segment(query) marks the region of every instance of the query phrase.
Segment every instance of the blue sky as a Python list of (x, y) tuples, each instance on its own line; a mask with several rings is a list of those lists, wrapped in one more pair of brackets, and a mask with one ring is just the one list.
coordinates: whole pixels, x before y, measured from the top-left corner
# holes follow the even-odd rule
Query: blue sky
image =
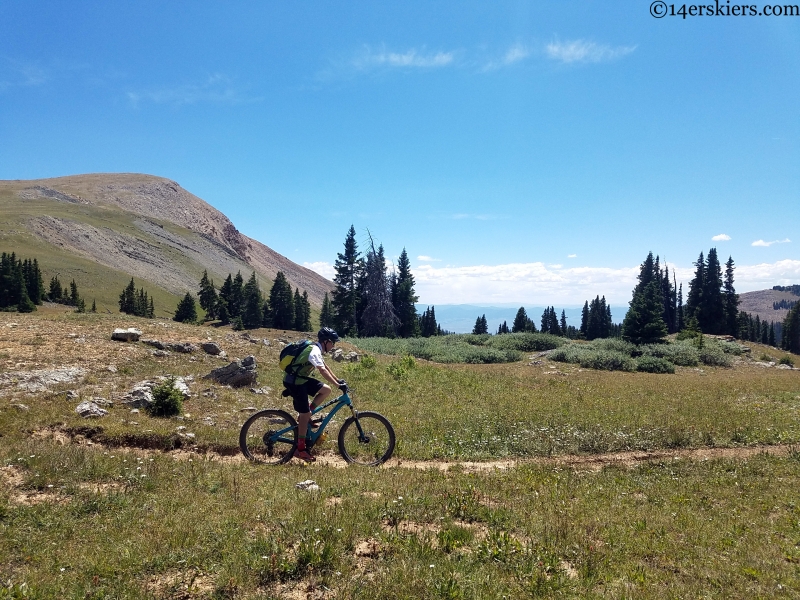
[(436, 2), (375, 3), (371, 2), (31, 2), (0, 2), (0, 179), (26, 179), (95, 172), (141, 172), (171, 178), (228, 215), (240, 230), (296, 261), (328, 274), (351, 223), (364, 247), (368, 229), (393, 258), (405, 247), (411, 258), (421, 302), (579, 305), (600, 293), (616, 303), (627, 302), (639, 264), (650, 250), (666, 258), (686, 283), (698, 254), (715, 245), (723, 258), (735, 257), (739, 292), (800, 281), (800, 17), (652, 17), (648, 1)]

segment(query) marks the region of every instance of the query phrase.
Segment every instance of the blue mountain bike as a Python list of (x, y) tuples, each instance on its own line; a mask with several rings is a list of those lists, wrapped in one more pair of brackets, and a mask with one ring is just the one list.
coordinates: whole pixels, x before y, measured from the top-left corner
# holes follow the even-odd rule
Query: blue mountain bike
[[(338, 411), (345, 407), (350, 408), (351, 416), (346, 419), (338, 433), (338, 450), (346, 462), (370, 466), (377, 466), (387, 461), (392, 455), (395, 445), (395, 433), (391, 424), (383, 415), (369, 411), (356, 411), (348, 392), (312, 410), (312, 417), (329, 407), (333, 407), (318, 424), (317, 428), (312, 428), (307, 436), (306, 447), (310, 450), (316, 444), (325, 439), (325, 429)], [(267, 464), (284, 464), (292, 458), (297, 447), (298, 433), (296, 419), (286, 412), (278, 409), (266, 409), (255, 413), (247, 419), (240, 432), (239, 443), (241, 451), (251, 461)]]

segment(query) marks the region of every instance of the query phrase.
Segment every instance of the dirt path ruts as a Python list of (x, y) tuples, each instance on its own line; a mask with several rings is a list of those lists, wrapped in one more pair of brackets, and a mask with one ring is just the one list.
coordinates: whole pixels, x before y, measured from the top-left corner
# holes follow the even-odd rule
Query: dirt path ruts
[[(487, 461), (446, 461), (436, 460), (424, 461), (392, 458), (380, 468), (403, 468), (421, 470), (437, 470), (445, 472), (451, 469), (459, 469), (466, 472), (480, 472), (509, 469), (526, 464), (569, 467), (581, 470), (598, 470), (611, 465), (630, 467), (640, 463), (673, 460), (747, 459), (760, 454), (784, 457), (793, 452), (800, 452), (798, 445), (778, 445), (682, 449), (663, 449), (648, 451), (631, 451), (586, 455), (564, 455), (548, 457), (536, 457)], [(115, 452), (127, 450), (149, 455), (156, 454), (171, 454), (176, 460), (203, 459), (229, 463), (242, 463), (247, 461), (242, 454), (226, 455), (215, 452), (202, 452), (189, 449), (163, 451), (130, 447), (114, 447)], [(60, 444), (75, 443), (104, 447), (102, 444), (94, 443), (79, 436), (75, 440), (57, 429), (45, 429), (34, 432), (33, 438), (49, 438)], [(348, 464), (333, 450), (325, 450), (318, 456), (315, 464), (343, 469)]]

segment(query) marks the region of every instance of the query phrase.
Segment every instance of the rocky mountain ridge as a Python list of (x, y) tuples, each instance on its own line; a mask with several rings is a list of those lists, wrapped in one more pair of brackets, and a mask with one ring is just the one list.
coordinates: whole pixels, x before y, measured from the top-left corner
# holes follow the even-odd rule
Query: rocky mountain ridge
[[(293, 286), (307, 291), (312, 304), (321, 305), (324, 294), (332, 289), (332, 283), (316, 273), (291, 261), (260, 242), (242, 234), (224, 214), (171, 180), (148, 175), (123, 173), (76, 175), (49, 179), (0, 181), (0, 204), (12, 210), (18, 201), (27, 217), (22, 221), (28, 234), (50, 247), (154, 283), (175, 296), (197, 288), (198, 276), (205, 267), (219, 285), (227, 274), (240, 270), (246, 278), (249, 270), (255, 270), (260, 279), (272, 281), (278, 271), (282, 271)], [(4, 237), (0, 222), (0, 240)]]

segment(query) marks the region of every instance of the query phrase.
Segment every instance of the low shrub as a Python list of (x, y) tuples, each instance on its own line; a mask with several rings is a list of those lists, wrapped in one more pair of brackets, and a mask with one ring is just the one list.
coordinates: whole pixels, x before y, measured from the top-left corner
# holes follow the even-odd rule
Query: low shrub
[(523, 352), (543, 351), (550, 350), (560, 347), (567, 343), (565, 338), (545, 333), (513, 333), (491, 336), (483, 345), (501, 350), (511, 350)]
[(174, 387), (175, 378), (168, 378), (162, 383), (152, 389), (153, 401), (145, 410), (152, 416), (157, 417), (170, 417), (180, 414), (182, 407), (183, 394)]
[(634, 344), (618, 338), (606, 338), (604, 339), (594, 339), (589, 345), (594, 349), (600, 351), (607, 351), (625, 354), (628, 356), (637, 356), (641, 354), (641, 350)]
[(549, 353), (548, 358), (553, 361), (576, 364), (580, 363), (582, 355), (588, 351), (588, 347), (575, 344), (570, 344), (561, 347)]
[(779, 359), (778, 364), (792, 366), (790, 367), (794, 367), (794, 361), (791, 356), (787, 355), (785, 355)]
[(650, 356), (667, 360), (674, 365), (683, 366), (697, 366), (700, 361), (699, 350), (690, 342), (676, 342), (678, 343), (657, 344), (653, 344), (642, 346), (641, 349), (643, 356)]
[(700, 349), (699, 350), (699, 358), (702, 363), (709, 366), (716, 366), (729, 367), (733, 364), (731, 358), (721, 349), (718, 346), (709, 344)]
[(637, 367), (636, 361), (629, 356), (620, 352), (605, 350), (590, 350), (580, 356), (580, 365), (585, 368), (614, 371), (636, 371)]
[(643, 355), (637, 359), (637, 370), (642, 372), (668, 374), (674, 374), (675, 370), (675, 365), (667, 360), (666, 359), (650, 355)]
[(370, 369), (374, 368), (377, 364), (376, 360), (373, 356), (364, 354), (361, 358), (359, 362), (362, 368), (366, 369)]
[(719, 347), (724, 353), (736, 356), (740, 356), (743, 352), (742, 348), (738, 343), (721, 340), (711, 340), (710, 345)]

